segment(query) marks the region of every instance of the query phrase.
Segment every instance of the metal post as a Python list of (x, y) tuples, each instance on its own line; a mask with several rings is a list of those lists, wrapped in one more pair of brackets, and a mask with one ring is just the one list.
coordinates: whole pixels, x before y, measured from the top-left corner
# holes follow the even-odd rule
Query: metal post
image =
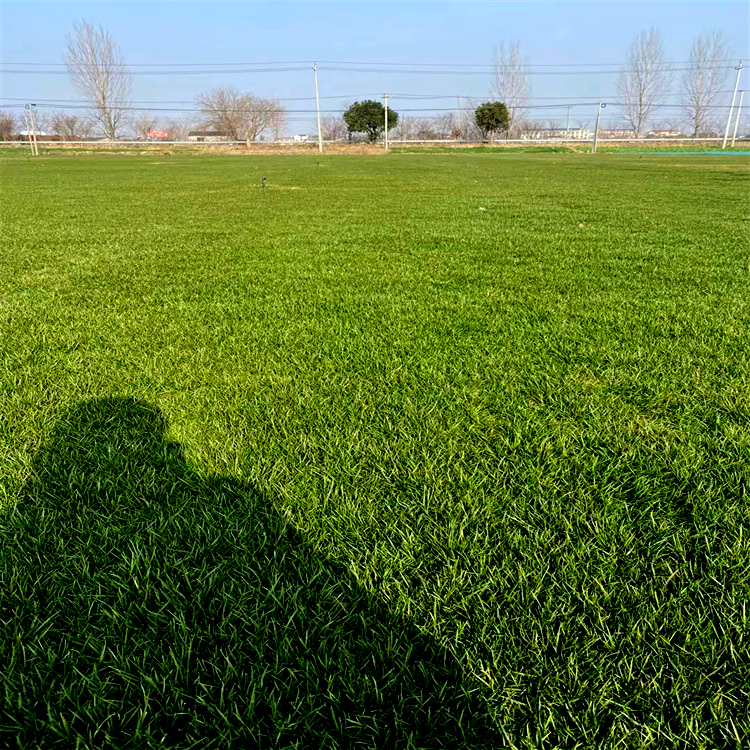
[(592, 153), (596, 153), (597, 149), (597, 145), (599, 129), (600, 116), (602, 109), (606, 107), (606, 103), (601, 102), (599, 106), (597, 113), (595, 128), (593, 143), (592, 148)]
[(388, 151), (389, 146), (388, 141), (388, 94), (384, 94), (384, 99), (385, 103), (384, 112), (385, 121), (384, 126), (384, 143), (385, 151)]
[(323, 152), (323, 146), (320, 111), (319, 94), (318, 85), (317, 66), (315, 62), (313, 66), (315, 89), (316, 106), (317, 116), (317, 123), (318, 141), (319, 151)]
[(738, 126), (742, 109), (742, 105), (744, 96), (744, 90), (740, 90), (740, 95), (735, 122), (733, 134), (732, 136), (731, 147), (734, 148)]
[(722, 144), (722, 149), (725, 149), (731, 121), (731, 118), (734, 106), (739, 83), (742, 69), (742, 60), (740, 60), (739, 65), (735, 68), (737, 72), (736, 80), (731, 103), (728, 115), (727, 122)]
[(569, 129), (570, 115), (571, 108), (569, 105), (567, 108), (566, 133), (566, 140), (570, 139)]

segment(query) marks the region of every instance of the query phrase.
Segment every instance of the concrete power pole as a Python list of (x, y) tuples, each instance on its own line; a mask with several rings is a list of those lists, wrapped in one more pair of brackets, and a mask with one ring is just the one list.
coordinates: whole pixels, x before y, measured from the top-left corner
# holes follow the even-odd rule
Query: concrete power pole
[(39, 133), (35, 115), (35, 109), (36, 105), (32, 103), (30, 111), (30, 115), (32, 126), (33, 139), (34, 143), (35, 155), (39, 156), (38, 137)]
[(735, 68), (737, 72), (736, 80), (731, 103), (728, 115), (727, 122), (722, 144), (722, 149), (726, 149), (726, 144), (730, 127), (731, 119), (734, 107), (743, 64), (741, 59), (739, 65)]
[(389, 148), (388, 137), (388, 96), (387, 92), (384, 96), (384, 146), (386, 152)]
[(731, 145), (732, 149), (734, 147), (740, 118), (742, 109), (744, 94), (744, 90), (740, 90), (740, 95), (735, 122), (732, 138)]
[(321, 122), (320, 109), (318, 84), (317, 67), (316, 63), (314, 63), (313, 68), (314, 75), (315, 93), (316, 102), (317, 122), (318, 144), (320, 153), (323, 151), (323, 146)]
[(34, 109), (36, 105), (32, 103), (28, 103), (25, 108), (28, 110), (28, 117), (31, 151), (32, 149), (32, 155), (39, 156), (38, 148), (37, 133), (36, 123), (34, 115)]
[(599, 106), (597, 113), (595, 128), (593, 143), (592, 148), (592, 153), (596, 153), (597, 149), (597, 145), (599, 130), (600, 117), (602, 109), (606, 108), (606, 103), (601, 102)]
[(29, 143), (30, 150), (32, 157), (34, 154), (34, 149), (32, 137), (31, 132), (31, 127), (27, 111), (23, 113), (23, 118), (24, 126), (27, 134)]

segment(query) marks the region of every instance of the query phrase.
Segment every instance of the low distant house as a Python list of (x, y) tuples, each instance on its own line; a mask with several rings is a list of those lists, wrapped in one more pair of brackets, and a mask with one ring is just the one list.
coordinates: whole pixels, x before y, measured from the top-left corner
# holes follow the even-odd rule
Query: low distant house
[(665, 129), (661, 129), (657, 130), (653, 130), (648, 132), (647, 137), (652, 138), (675, 138), (682, 137), (683, 134), (679, 130)]
[(195, 142), (226, 142), (230, 140), (227, 134), (218, 131), (200, 130), (197, 130), (188, 132), (188, 141)]

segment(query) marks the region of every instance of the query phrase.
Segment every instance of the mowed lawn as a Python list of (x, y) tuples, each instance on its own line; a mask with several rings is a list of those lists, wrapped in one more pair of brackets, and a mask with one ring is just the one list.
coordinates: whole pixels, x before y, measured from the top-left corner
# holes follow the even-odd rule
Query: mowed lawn
[(750, 734), (750, 272), (747, 157), (455, 153), (366, 157), (98, 156), (0, 156), (0, 499), (5, 509), (0, 522), (0, 745), (24, 748), (344, 748), (741, 747)]

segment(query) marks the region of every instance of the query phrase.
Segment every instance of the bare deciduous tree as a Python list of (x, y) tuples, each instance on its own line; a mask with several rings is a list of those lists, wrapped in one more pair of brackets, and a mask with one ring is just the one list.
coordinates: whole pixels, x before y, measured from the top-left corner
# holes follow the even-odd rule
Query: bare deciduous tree
[(187, 119), (175, 119), (167, 122), (164, 128), (170, 132), (170, 140), (177, 141), (186, 141), (189, 133), (193, 128), (193, 124)]
[(534, 140), (543, 138), (545, 133), (546, 127), (544, 120), (536, 120), (528, 119), (523, 121), (519, 128), (522, 138)]
[(274, 140), (278, 140), (284, 133), (287, 123), (287, 115), (286, 111), (278, 101), (274, 100), (267, 100), (269, 107), (266, 111), (266, 118), (268, 123), (267, 128), (270, 132)]
[(460, 113), (449, 112), (435, 117), (432, 122), (432, 129), (439, 139), (446, 139), (455, 140), (464, 137), (464, 128), (461, 119)]
[(107, 138), (116, 139), (118, 129), (122, 124), (130, 101), (131, 77), (123, 62), (119, 46), (103, 27), (96, 28), (85, 21), (74, 24), (72, 33), (67, 37), (66, 64), (74, 86), (94, 106), (95, 118), (101, 126)]
[(10, 140), (16, 136), (18, 132), (18, 118), (12, 113), (8, 112), (0, 113), (0, 140), (5, 141)]
[(508, 134), (513, 134), (517, 130), (528, 102), (531, 86), (528, 68), (524, 65), (519, 41), (507, 42), (503, 41), (495, 47), (493, 55), (494, 59), (494, 68), (493, 81), (491, 89), (496, 98), (507, 105), (509, 117)]
[(140, 112), (132, 122), (133, 130), (138, 139), (147, 140), (149, 131), (156, 129), (158, 122), (157, 117), (148, 112)]
[(63, 112), (56, 112), (51, 115), (49, 122), (50, 131), (64, 140), (76, 140), (89, 137), (93, 129), (93, 124), (89, 119), (76, 115)]
[(215, 89), (199, 96), (197, 102), (201, 110), (204, 125), (224, 134), (232, 140), (248, 139), (255, 140), (265, 132), (269, 132), (276, 138), (284, 129), (286, 122), (286, 111), (278, 101), (260, 98), (248, 93), (243, 93), (232, 87), (224, 87)]
[(565, 136), (565, 131), (561, 129), (561, 121), (554, 119), (548, 119), (546, 120), (525, 120), (519, 126), (520, 133), (528, 139), (537, 140), (535, 139), (561, 138)]
[(625, 118), (635, 137), (639, 137), (645, 128), (648, 120), (660, 97), (667, 92), (670, 82), (670, 74), (665, 57), (661, 33), (654, 27), (638, 35), (631, 46), (627, 61), (627, 67), (621, 71), (619, 81), (619, 91), (623, 101)]
[(321, 118), (321, 130), (324, 141), (343, 141), (347, 139), (348, 135), (348, 130), (346, 124), (340, 115), (329, 115)]
[(441, 131), (443, 124), (438, 118), (400, 117), (398, 123), (392, 132), (394, 140), (437, 140), (443, 137)]
[(471, 141), (483, 141), (484, 135), (478, 127), (476, 123), (474, 113), (480, 102), (474, 99), (467, 98), (463, 100), (463, 109), (459, 114), (460, 118), (458, 123), (461, 131), (461, 136), (464, 140)]
[[(35, 107), (33, 115), (33, 120), (35, 127), (35, 131), (37, 136), (48, 134), (50, 127), (50, 120), (49, 113)], [(31, 120), (30, 119), (26, 119), (29, 113), (25, 112), (23, 121), (24, 123), (24, 129), (27, 134), (29, 132)]]
[(716, 105), (727, 76), (727, 70), (724, 61), (732, 54), (728, 41), (721, 31), (703, 32), (693, 40), (689, 58), (689, 66), (683, 73), (681, 84), (682, 99), (694, 138), (700, 135), (709, 127), (708, 119), (712, 107)]

